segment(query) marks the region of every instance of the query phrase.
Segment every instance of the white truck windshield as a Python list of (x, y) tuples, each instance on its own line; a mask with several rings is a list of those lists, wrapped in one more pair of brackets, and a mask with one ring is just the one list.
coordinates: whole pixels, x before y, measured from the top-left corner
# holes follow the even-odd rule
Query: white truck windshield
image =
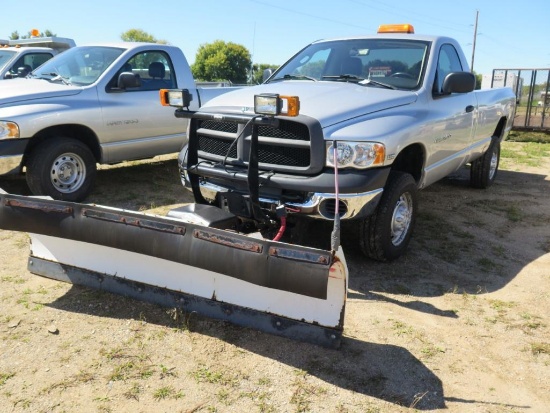
[(366, 85), (384, 86), (394, 89), (404, 89), (411, 90), (420, 87), (426, 59), (430, 43), (416, 40), (384, 39), (347, 39), (315, 43), (305, 48), (276, 72), (269, 81), (293, 80), (336, 81), (354, 82)]
[(112, 47), (108, 47), (90, 46), (91, 47), (81, 47), (69, 49), (42, 65), (35, 75), (40, 78), (46, 78), (52, 81), (60, 81), (64, 83), (84, 86), (94, 83), (99, 77), (111, 64), (115, 59), (123, 53), (124, 49)]

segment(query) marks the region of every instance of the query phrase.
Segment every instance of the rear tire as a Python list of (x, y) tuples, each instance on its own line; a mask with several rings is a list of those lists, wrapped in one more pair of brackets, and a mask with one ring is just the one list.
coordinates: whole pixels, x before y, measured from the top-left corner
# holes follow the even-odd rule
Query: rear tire
[(50, 138), (33, 149), (26, 162), (26, 179), (31, 192), (36, 195), (46, 195), (58, 200), (77, 202), (81, 201), (88, 196), (95, 180), (96, 172), (96, 161), (90, 149), (80, 141), (70, 138)]
[(359, 238), (361, 250), (369, 258), (379, 261), (390, 261), (399, 258), (406, 250), (412, 234), (416, 220), (418, 203), (418, 191), (416, 182), (410, 174), (396, 171), (391, 173), (379, 204), (374, 214), (362, 220), (359, 227)]
[(472, 162), (470, 172), (470, 185), (475, 188), (484, 189), (492, 185), (495, 180), (497, 175), (500, 157), (500, 142), (497, 140), (493, 140), (484, 155)]

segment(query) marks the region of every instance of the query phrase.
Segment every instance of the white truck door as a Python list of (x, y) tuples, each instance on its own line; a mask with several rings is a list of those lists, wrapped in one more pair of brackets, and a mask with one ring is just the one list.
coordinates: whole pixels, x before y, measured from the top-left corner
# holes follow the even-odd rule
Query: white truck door
[[(185, 142), (187, 123), (174, 117), (174, 108), (162, 106), (159, 99), (159, 90), (163, 88), (177, 88), (175, 74), (169, 55), (162, 51), (155, 50), (146, 52), (141, 52), (135, 55), (121, 66), (106, 88), (98, 88), (98, 95), (103, 117), (103, 137), (102, 141), (103, 155), (103, 161), (107, 163), (125, 160), (149, 158), (157, 155), (178, 152)], [(140, 76), (141, 80), (141, 87), (122, 90), (117, 87), (118, 75), (123, 72), (131, 72)]]
[(477, 113), (477, 102), (474, 92), (464, 93), (442, 94), (441, 89), (446, 75), (452, 72), (464, 71), (455, 48), (449, 44), (444, 44), (440, 50), (436, 78), (433, 88), (433, 98), (428, 102), (431, 107), (427, 110), (433, 117), (428, 123), (429, 127), (425, 132), (429, 149), (424, 185), (429, 185), (461, 167), (468, 157), (470, 149), (473, 143), (475, 117)]

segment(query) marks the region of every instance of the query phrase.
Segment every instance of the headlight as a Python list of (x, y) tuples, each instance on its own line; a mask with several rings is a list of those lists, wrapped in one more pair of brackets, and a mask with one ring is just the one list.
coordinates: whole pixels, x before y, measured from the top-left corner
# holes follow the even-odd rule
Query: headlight
[(0, 121), (0, 139), (6, 139), (19, 138), (20, 134), (19, 133), (19, 128), (17, 124), (13, 122), (5, 121)]
[[(344, 168), (349, 167), (361, 169), (367, 168), (373, 166), (382, 166), (385, 158), (385, 147), (382, 143), (368, 142), (347, 142), (341, 141), (337, 143), (337, 161), (336, 161), (338, 168)], [(326, 152), (327, 166), (333, 167), (335, 163), (334, 158), (334, 150), (332, 142), (326, 142)]]

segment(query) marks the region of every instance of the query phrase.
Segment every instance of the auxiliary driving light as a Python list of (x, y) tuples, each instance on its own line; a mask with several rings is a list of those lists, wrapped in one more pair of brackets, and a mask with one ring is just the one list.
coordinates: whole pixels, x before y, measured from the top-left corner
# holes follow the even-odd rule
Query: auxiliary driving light
[(300, 104), (298, 96), (283, 96), (276, 94), (261, 94), (254, 96), (254, 112), (261, 115), (274, 116), (282, 115), (296, 117), (299, 114)]

